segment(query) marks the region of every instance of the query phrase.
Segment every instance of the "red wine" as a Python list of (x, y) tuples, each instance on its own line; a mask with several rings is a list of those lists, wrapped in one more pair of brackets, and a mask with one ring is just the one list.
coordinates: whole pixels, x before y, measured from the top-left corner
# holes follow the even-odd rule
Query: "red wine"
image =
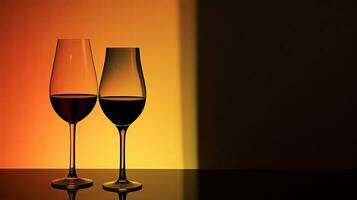
[(107, 96), (105, 97), (100, 97), (99, 99), (100, 105), (103, 111), (108, 118), (116, 125), (122, 126), (127, 125), (129, 125), (136, 120), (136, 119), (141, 113), (144, 107), (146, 99), (144, 97), (128, 96)]
[(56, 112), (61, 118), (69, 123), (76, 123), (78, 122), (88, 115), (93, 108), (95, 104), (97, 99), (97, 95), (87, 94), (58, 94), (56, 95), (51, 95), (50, 97), (52, 106)]

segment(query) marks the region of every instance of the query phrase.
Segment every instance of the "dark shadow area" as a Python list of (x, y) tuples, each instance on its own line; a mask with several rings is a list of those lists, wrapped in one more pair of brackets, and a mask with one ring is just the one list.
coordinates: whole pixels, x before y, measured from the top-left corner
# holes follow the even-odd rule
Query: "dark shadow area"
[(198, 0), (197, 8), (198, 100), (198, 125), (199, 167), (205, 169), (217, 168), (240, 169), (357, 169), (357, 164), (357, 117), (357, 83), (356, 72), (357, 62), (356, 49), (357, 45), (356, 6), (349, 1), (234, 1)]
[(357, 197), (355, 192), (356, 184), (355, 180), (357, 176), (356, 172), (340, 171), (246, 171), (212, 170), (204, 170), (199, 172), (198, 199), (202, 200), (207, 199), (266, 199), (348, 199)]

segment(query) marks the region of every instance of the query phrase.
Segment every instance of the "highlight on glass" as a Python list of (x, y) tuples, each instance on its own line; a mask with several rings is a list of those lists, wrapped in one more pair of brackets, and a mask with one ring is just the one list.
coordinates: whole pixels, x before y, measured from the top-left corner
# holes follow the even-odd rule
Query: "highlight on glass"
[(50, 83), (50, 98), (52, 106), (56, 113), (65, 121), (69, 124), (70, 134), (70, 152), (69, 171), (67, 177), (57, 179), (52, 181), (52, 186), (56, 188), (67, 189), (78, 189), (93, 186), (93, 181), (89, 179), (79, 177), (76, 172), (75, 154), (76, 130), (77, 123), (84, 119), (91, 111), (95, 105), (97, 98), (98, 89), (97, 88), (97, 81), (90, 43), (89, 39), (58, 39)]
[(125, 143), (127, 130), (132, 123), (136, 120), (141, 113), (145, 105), (146, 99), (146, 89), (141, 65), (139, 48), (107, 48), (106, 51), (105, 63), (99, 89), (99, 100), (101, 108), (107, 117), (117, 128), (119, 133), (120, 144), (119, 153), (120, 151), (119, 176), (117, 180), (103, 184), (103, 188), (110, 191), (115, 191), (124, 192), (138, 190), (142, 188), (142, 184), (138, 182), (128, 180), (126, 176), (125, 149)]

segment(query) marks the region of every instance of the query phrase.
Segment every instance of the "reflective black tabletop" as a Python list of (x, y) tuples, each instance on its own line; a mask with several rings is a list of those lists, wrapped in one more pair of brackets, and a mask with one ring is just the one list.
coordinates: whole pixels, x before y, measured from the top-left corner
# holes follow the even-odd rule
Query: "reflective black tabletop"
[(357, 172), (353, 171), (248, 171), (226, 170), (128, 170), (127, 174), (130, 179), (139, 181), (144, 184), (141, 190), (124, 194), (120, 194), (103, 190), (101, 185), (105, 182), (113, 180), (117, 177), (117, 170), (78, 170), (78, 174), (83, 177), (90, 178), (95, 182), (92, 187), (72, 192), (52, 188), (50, 183), (53, 179), (65, 176), (68, 171), (54, 169), (50, 170), (38, 169), (2, 169), (0, 172), (0, 200), (30, 200), (34, 199), (39, 200), (64, 200), (68, 199), (87, 200), (113, 200), (117, 199), (140, 200), (166, 199), (171, 200), (218, 199), (315, 199), (334, 198), (339, 199), (347, 197), (352, 198), (357, 198)]

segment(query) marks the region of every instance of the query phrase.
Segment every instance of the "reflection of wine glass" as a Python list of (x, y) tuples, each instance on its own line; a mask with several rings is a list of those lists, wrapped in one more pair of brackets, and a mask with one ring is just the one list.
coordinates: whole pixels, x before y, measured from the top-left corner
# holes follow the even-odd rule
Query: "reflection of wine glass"
[(117, 192), (119, 199), (120, 200), (126, 200), (128, 192)]
[(76, 198), (77, 190), (67, 190), (68, 196), (68, 200), (76, 200)]
[(69, 190), (67, 191), (68, 195), (68, 199), (71, 200), (76, 200), (76, 198), (77, 190)]
[(78, 177), (76, 173), (75, 162), (75, 132), (76, 124), (90, 113), (96, 103), (97, 97), (97, 82), (95, 70), (92, 58), (92, 54), (89, 40), (85, 39), (58, 39), (57, 46), (52, 72), (50, 84), (50, 97), (52, 106), (58, 115), (64, 120), (69, 123), (70, 131), (70, 163), (68, 176), (65, 178), (57, 179), (52, 181), (53, 187), (66, 189), (75, 189), (87, 187), (93, 185), (92, 180)]
[(138, 190), (133, 190), (129, 191), (129, 190), (122, 192), (124, 191), (114, 191), (116, 192), (109, 190), (107, 190), (112, 192), (114, 193), (118, 193), (117, 194), (119, 198), (119, 200), (126, 200), (127, 196), (130, 192), (138, 192), (136, 191), (141, 190), (141, 188), (136, 189)]
[(125, 138), (127, 129), (136, 119), (141, 113), (144, 107), (146, 99), (146, 91), (143, 74), (141, 67), (139, 48), (107, 48), (106, 53), (105, 64), (100, 84), (99, 95), (100, 106), (105, 114), (115, 125), (118, 129), (120, 137), (120, 160), (119, 177), (117, 181), (108, 182), (103, 185), (103, 189), (114, 191), (130, 191), (140, 189), (142, 184), (134, 181), (130, 181), (126, 179), (125, 156)]
[(62, 189), (55, 187), (52, 185), (52, 187), (58, 189), (66, 191), (68, 195), (68, 200), (75, 200), (76, 198), (77, 191), (80, 189)]

